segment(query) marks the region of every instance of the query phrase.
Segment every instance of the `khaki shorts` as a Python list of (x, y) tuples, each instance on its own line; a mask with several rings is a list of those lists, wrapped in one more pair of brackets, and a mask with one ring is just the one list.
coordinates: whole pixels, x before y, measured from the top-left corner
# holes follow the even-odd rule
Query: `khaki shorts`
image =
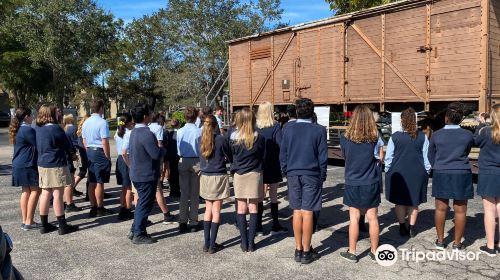
[(68, 166), (60, 167), (48, 168), (38, 167), (39, 177), (39, 182), (40, 188), (45, 189), (57, 188), (61, 188), (72, 184), (72, 177), (70, 172)]

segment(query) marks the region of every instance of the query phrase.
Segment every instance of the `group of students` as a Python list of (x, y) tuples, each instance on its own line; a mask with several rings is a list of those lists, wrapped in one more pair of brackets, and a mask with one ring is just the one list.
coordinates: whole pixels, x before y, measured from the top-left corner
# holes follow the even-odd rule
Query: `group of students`
[[(287, 229), (279, 223), (277, 188), (286, 176), (289, 206), (293, 211), (293, 231), (296, 245), (294, 260), (307, 265), (321, 256), (310, 246), (322, 204), (322, 187), (327, 177), (328, 151), (326, 129), (315, 122), (314, 103), (309, 99), (301, 97), (289, 111), (290, 120), (285, 123), (276, 123), (272, 104), (264, 101), (255, 113), (248, 107), (234, 113), (231, 127), (226, 131), (222, 129), (220, 118), (222, 108), (217, 108), (215, 117), (207, 107), (200, 114), (194, 107), (185, 107), (184, 114), (187, 123), (180, 129), (177, 122), (169, 137), (164, 130), (160, 114), (153, 114), (147, 104), (137, 105), (130, 114), (123, 114), (119, 119), (115, 138), (118, 157), (116, 164), (117, 183), (122, 186), (119, 219), (134, 219), (128, 237), (135, 244), (149, 244), (157, 242), (147, 233), (148, 217), (156, 200), (164, 215), (164, 223), (172, 223), (177, 219), (169, 212), (163, 196), (162, 181), (174, 170), (178, 172), (179, 190), (171, 187), (171, 192), (180, 192), (179, 215), (179, 233), (204, 231), (203, 251), (212, 254), (223, 248), (216, 241), (221, 219), (220, 215), (223, 201), (231, 196), (229, 179), (232, 175), (237, 225), (240, 232), (242, 252), (256, 251), (255, 237), (263, 232), (264, 199), (269, 191), (273, 234), (287, 233)], [(467, 201), (473, 198), (474, 192), (468, 156), (473, 145), (480, 147), (478, 194), (483, 197), (487, 244), (480, 250), (491, 256), (495, 256), (500, 244), (494, 244), (496, 221), (500, 206), (500, 104), (492, 107), (491, 124), (473, 133), (460, 128), (464, 113), (459, 103), (448, 105), (445, 118), (446, 126), (432, 134), (417, 130), (416, 112), (410, 107), (401, 113), (401, 130), (392, 134), (385, 154), (373, 113), (367, 105), (356, 106), (348, 127), (339, 141), (345, 161), (345, 187), (343, 201), (349, 208), (349, 247), (341, 256), (350, 261), (359, 261), (356, 253), (359, 231), (363, 230), (365, 215), (368, 220), (371, 248), (369, 256), (374, 261), (379, 239), (378, 207), (381, 202), (383, 165), (385, 168), (385, 198), (394, 205), (401, 235), (414, 237), (419, 205), (427, 201), (427, 189), (429, 174), (433, 179), (432, 195), (435, 199), (436, 248), (445, 250), (444, 229), (449, 200), (453, 200), (455, 230), (453, 250), (464, 250), (462, 241), (466, 220)], [(78, 227), (67, 224), (64, 215), (64, 200), (68, 209), (73, 209), (72, 194), (76, 182), (85, 176), (81, 171), (74, 178), (70, 175), (75, 172), (72, 162), (79, 157), (88, 169), (90, 217), (103, 216), (114, 213), (103, 205), (104, 184), (109, 182), (111, 168), (108, 123), (102, 118), (105, 102), (96, 99), (92, 105), (92, 116), (83, 121), (80, 129), (61, 126), (61, 111), (49, 104), (41, 106), (33, 129), (30, 109), (19, 108), (11, 126), (11, 139), (15, 145), (13, 163), (13, 186), (22, 186), (21, 206), (24, 231), (37, 227), (33, 218), (40, 187), (42, 191), (40, 202), (41, 234), (58, 229), (47, 218), (51, 197), (61, 234), (77, 231)], [(205, 200), (205, 213), (201, 224), (198, 220), (200, 196)], [(131, 211), (134, 200), (135, 212)]]

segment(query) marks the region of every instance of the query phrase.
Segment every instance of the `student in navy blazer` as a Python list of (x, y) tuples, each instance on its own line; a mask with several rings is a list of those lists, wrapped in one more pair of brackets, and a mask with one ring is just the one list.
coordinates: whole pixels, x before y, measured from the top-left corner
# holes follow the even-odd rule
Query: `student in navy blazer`
[(444, 241), (444, 232), (446, 217), (449, 205), (449, 200), (453, 199), (455, 233), (453, 247), (454, 250), (465, 250), (462, 239), (465, 230), (467, 206), (468, 200), (473, 198), (473, 184), (471, 168), (468, 157), (471, 149), (474, 143), (473, 134), (459, 126), (464, 116), (463, 105), (459, 103), (453, 103), (448, 106), (445, 117), (445, 127), (435, 132), (430, 142), (428, 157), (433, 169), (432, 185), (432, 195), (435, 199), (435, 223), (437, 234), (437, 239), (435, 243), (436, 249), (443, 250), (447, 247)]
[(136, 107), (133, 113), (134, 121), (136, 124), (130, 135), (130, 140), (129, 144), (130, 148), (130, 177), (137, 191), (139, 199), (134, 215), (134, 221), (128, 237), (135, 244), (151, 244), (157, 241), (150, 237), (146, 232), (147, 219), (152, 209), (154, 204), (157, 184), (160, 177), (160, 169), (165, 150), (159, 146), (156, 137), (150, 130), (147, 125), (150, 121), (150, 117), (151, 113), (148, 105), (144, 104)]
[(486, 244), (479, 249), (487, 255), (492, 257), (496, 256), (496, 252), (500, 251), (500, 242), (494, 245), (495, 237), (495, 229), (496, 225), (495, 218), (496, 215), (500, 216), (500, 104), (497, 104), (492, 107), (491, 118), (491, 127), (485, 127), (477, 131), (478, 133), (475, 138), (475, 144), (481, 148), (479, 158), (479, 177), (477, 187), (477, 193), (483, 198), (484, 216), (484, 224), (486, 235)]
[(38, 228), (38, 224), (34, 222), (34, 214), (37, 205), (40, 192), (38, 185), (37, 156), (36, 143), (36, 131), (28, 124), (32, 124), (31, 109), (21, 107), (16, 110), (15, 115), (10, 124), (10, 140), (14, 147), (14, 153), (12, 161), (12, 186), (21, 187), (22, 191), (20, 202), (20, 206), (22, 215), (22, 220), (21, 229), (25, 231)]

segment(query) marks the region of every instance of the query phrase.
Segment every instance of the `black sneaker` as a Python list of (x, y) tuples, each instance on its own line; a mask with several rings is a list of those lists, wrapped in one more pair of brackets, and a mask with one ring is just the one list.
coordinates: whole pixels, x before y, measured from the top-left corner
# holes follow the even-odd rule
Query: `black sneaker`
[(452, 248), (455, 251), (461, 251), (465, 250), (466, 246), (462, 243), (461, 242), (457, 244), (453, 243)]
[(253, 242), (249, 242), (247, 250), (248, 252), (252, 252), (256, 251), (257, 247), (255, 243)]
[(312, 249), (314, 248), (311, 247), (309, 252), (305, 252), (305, 250), (302, 255), (301, 260), (300, 259), (301, 264), (309, 264), (318, 259), (319, 259), (319, 254)]
[(152, 238), (148, 235), (142, 235), (138, 236), (134, 236), (133, 240), (132, 238), (132, 243), (137, 245), (150, 244), (156, 243), (157, 241), (156, 239)]
[(188, 227), (186, 223), (180, 223), (179, 226), (179, 233), (182, 234), (189, 232), (189, 231)]
[(443, 241), (436, 240), (435, 243), (435, 249), (440, 250), (445, 250), (447, 246), (445, 245)]
[(165, 215), (164, 213), (164, 219), (163, 224), (167, 224), (166, 225), (170, 224), (174, 224), (176, 222), (175, 220), (175, 216), (173, 215), (169, 212), (168, 211)]
[(42, 225), (40, 228), (40, 233), (43, 234), (49, 233), (57, 230), (58, 228), (50, 223), (45, 226)]
[(272, 228), (271, 235), (277, 235), (284, 234), (288, 233), (288, 229), (287, 228), (280, 226), (282, 225), (276, 225), (278, 226), (273, 226)]
[(202, 228), (201, 224), (197, 223), (199, 224), (191, 225), (189, 227), (189, 231), (193, 233), (202, 230)]
[(126, 221), (132, 218), (134, 216), (130, 217), (130, 213), (131, 211), (129, 209), (121, 208), (119, 213), (117, 217), (118, 220), (122, 221)]
[(500, 254), (500, 246), (495, 246), (495, 249), (498, 254)]
[(416, 230), (415, 230), (414, 226), (411, 226), (410, 224), (409, 229), (409, 234), (410, 238), (414, 238), (417, 234)]
[(115, 212), (109, 209), (103, 208), (105, 207), (101, 207), (97, 209), (97, 217), (101, 217), (115, 214)]
[(97, 208), (91, 208), (88, 216), (90, 217), (88, 218), (93, 218), (97, 217)]
[(344, 252), (341, 252), (340, 255), (341, 257), (350, 262), (357, 263), (358, 261), (358, 260), (357, 256), (353, 254), (348, 251)]
[(127, 235), (127, 237), (129, 240), (133, 240), (134, 236), (134, 234), (131, 230)]
[(301, 250), (297, 250), (296, 248), (294, 256), (294, 260), (299, 263), (301, 262), (301, 257), (302, 259), (303, 251)]
[(402, 223), (404, 224), (400, 224), (399, 230), (400, 236), (405, 237), (409, 236), (410, 234), (408, 229), (406, 225), (406, 224)]
[(368, 255), (371, 261), (376, 263), (377, 261), (374, 253), (370, 252)]
[(209, 251), (209, 247), (208, 247), (204, 245), (203, 248), (203, 252), (207, 253)]
[(208, 250), (208, 253), (211, 254), (213, 254), (223, 249), (224, 247), (224, 246), (217, 243), (214, 244), (216, 245), (212, 248), (211, 246)]
[(497, 252), (496, 248), (492, 249), (490, 249), (485, 245), (486, 246), (481, 246), (480, 249), (481, 253), (483, 253), (490, 257), (495, 257), (497, 256)]
[(67, 213), (73, 212), (77, 212), (82, 211), (82, 207), (77, 207), (74, 203), (70, 203), (72, 204), (67, 205), (65, 211)]
[(67, 224), (67, 225), (58, 229), (58, 233), (59, 235), (63, 235), (75, 232), (79, 230), (79, 227), (75, 225), (71, 225)]
[(73, 189), (73, 196), (78, 197), (83, 196), (83, 192), (81, 192), (75, 189)]

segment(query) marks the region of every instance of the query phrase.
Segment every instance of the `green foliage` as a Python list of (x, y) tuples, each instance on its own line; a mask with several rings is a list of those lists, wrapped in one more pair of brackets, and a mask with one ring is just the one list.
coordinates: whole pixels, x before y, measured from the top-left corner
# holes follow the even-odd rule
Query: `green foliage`
[(177, 120), (179, 123), (180, 127), (183, 127), (185, 125), (186, 121), (184, 115), (184, 113), (180, 111), (177, 111), (173, 113), (171, 119), (173, 120)]
[(364, 9), (389, 3), (399, 1), (397, 0), (324, 0), (330, 4), (331, 10), (337, 15), (358, 11)]

